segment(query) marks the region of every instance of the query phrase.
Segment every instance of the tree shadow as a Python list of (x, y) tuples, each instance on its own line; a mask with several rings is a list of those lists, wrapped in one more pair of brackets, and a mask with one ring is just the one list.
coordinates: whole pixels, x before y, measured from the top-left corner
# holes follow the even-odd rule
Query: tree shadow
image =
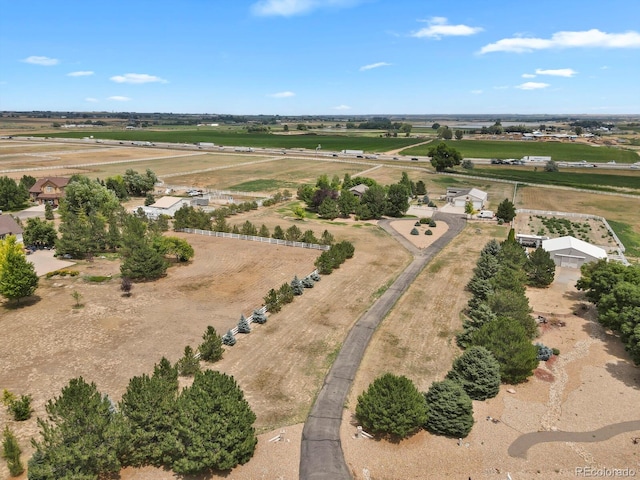
[(615, 363), (607, 363), (605, 367), (608, 373), (609, 373), (615, 378), (623, 383), (627, 386), (640, 391), (640, 368), (634, 366), (629, 362), (623, 361), (619, 361)]
[(43, 299), (38, 295), (33, 295), (19, 300), (13, 300), (7, 301), (1, 306), (6, 310), (16, 310), (32, 306), (36, 304)]
[(613, 356), (632, 366), (632, 362), (628, 354), (625, 349), (624, 345), (619, 336), (613, 332), (602, 327), (597, 320), (597, 313), (595, 316), (589, 315), (581, 317), (588, 321), (583, 326), (583, 330), (591, 337), (600, 339), (603, 343), (606, 351), (609, 355)]

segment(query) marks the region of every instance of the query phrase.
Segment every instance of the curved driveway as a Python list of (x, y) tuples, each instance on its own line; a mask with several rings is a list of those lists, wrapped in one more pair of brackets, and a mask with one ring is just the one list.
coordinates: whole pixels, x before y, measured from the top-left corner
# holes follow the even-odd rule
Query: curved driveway
[(352, 478), (344, 459), (340, 438), (340, 428), (345, 401), (368, 344), (378, 325), (430, 260), (464, 228), (465, 220), (460, 216), (437, 213), (433, 217), (448, 224), (448, 231), (428, 247), (422, 250), (417, 249), (401, 235), (391, 228), (388, 221), (382, 220), (379, 225), (389, 232), (414, 254), (414, 259), (387, 290), (358, 320), (348, 334), (342, 347), (328, 374), (306, 421), (302, 434), (299, 476), (304, 480), (339, 480)]

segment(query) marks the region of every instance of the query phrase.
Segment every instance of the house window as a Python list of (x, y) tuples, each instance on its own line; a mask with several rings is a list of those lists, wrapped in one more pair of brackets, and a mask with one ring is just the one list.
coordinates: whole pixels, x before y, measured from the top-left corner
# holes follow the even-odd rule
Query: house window
[(54, 189), (52, 188), (54, 187), (49, 186), (45, 187), (45, 192), (48, 193), (53, 193)]

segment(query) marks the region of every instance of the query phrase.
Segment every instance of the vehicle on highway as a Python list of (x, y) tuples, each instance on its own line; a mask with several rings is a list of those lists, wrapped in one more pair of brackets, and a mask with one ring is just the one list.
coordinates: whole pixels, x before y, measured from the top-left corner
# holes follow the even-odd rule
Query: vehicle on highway
[(412, 156), (411, 161), (418, 161), (419, 159), (417, 157), (413, 157)]

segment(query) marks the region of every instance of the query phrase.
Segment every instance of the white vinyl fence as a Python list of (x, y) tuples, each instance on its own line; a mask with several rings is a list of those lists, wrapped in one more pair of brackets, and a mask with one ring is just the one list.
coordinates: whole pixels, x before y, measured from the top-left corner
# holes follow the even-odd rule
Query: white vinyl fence
[(244, 240), (280, 245), (302, 248), (326, 251), (330, 249), (330, 246), (324, 245), (275, 239), (266, 237), (255, 236), (205, 230), (186, 228), (175, 230), (180, 232), (197, 234), (201, 235)]

